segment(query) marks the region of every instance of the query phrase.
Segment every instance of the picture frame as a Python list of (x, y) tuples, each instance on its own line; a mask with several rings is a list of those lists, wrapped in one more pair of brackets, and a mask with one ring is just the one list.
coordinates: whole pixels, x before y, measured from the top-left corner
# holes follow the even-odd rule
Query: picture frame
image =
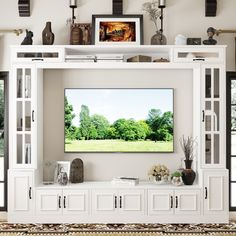
[(92, 24), (90, 23), (75, 23), (71, 25), (70, 34), (70, 44), (73, 45), (91, 45), (91, 38)]
[(63, 168), (63, 172), (66, 172), (67, 173), (68, 181), (70, 178), (70, 165), (71, 165), (70, 161), (58, 161), (56, 162), (55, 173), (54, 177), (54, 181), (56, 184), (58, 179), (58, 175), (59, 175), (62, 168)]
[(143, 15), (92, 15), (92, 43), (95, 45), (139, 45), (143, 44)]

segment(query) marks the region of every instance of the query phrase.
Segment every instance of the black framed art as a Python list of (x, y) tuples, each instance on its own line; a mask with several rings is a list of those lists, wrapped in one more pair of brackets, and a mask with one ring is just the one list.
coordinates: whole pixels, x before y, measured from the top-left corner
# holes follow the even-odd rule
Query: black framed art
[(92, 40), (93, 44), (98, 45), (139, 45), (143, 44), (143, 15), (92, 15)]

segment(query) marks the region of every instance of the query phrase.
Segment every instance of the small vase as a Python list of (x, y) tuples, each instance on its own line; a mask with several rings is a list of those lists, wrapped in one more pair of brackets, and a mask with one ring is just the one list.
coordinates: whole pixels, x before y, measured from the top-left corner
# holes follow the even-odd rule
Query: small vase
[(173, 178), (172, 176), (171, 182), (173, 185), (178, 186), (182, 185), (183, 184), (182, 177), (180, 176), (178, 177), (174, 176)]
[(42, 32), (42, 41), (43, 45), (52, 45), (54, 42), (54, 35), (51, 28), (51, 22), (46, 22), (46, 25), (43, 31)]
[(151, 45), (165, 45), (167, 44), (167, 40), (165, 36), (159, 31), (156, 31), (156, 34), (153, 35), (151, 39)]
[(185, 185), (192, 185), (196, 177), (196, 173), (191, 169), (192, 164), (192, 160), (185, 160), (185, 162), (186, 170), (185, 168), (182, 172), (182, 179)]

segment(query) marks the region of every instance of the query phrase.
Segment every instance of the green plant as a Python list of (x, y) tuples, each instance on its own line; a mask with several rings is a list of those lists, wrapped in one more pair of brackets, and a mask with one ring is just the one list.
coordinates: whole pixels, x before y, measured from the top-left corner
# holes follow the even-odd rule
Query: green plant
[(172, 179), (174, 177), (182, 177), (182, 173), (178, 171), (175, 171), (175, 172), (171, 174)]
[(179, 141), (180, 141), (180, 144), (185, 156), (185, 159), (188, 160), (193, 160), (194, 154), (194, 149), (196, 142), (196, 140), (192, 137), (188, 136), (186, 139), (184, 136), (182, 136)]

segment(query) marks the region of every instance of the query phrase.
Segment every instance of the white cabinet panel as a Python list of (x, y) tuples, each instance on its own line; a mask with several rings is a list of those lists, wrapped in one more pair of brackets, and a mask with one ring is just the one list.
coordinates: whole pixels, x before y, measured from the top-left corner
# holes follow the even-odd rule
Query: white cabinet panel
[(128, 213), (128, 212), (137, 214), (139, 212), (144, 212), (144, 190), (119, 190), (119, 208), (121, 212)]
[(9, 171), (8, 188), (9, 189), (8, 193), (9, 197), (8, 208), (10, 214), (14, 213), (14, 214), (18, 212), (19, 213), (21, 214), (26, 213), (32, 213), (33, 211), (33, 202), (34, 198), (33, 193), (33, 173), (29, 171)]
[(92, 209), (95, 214), (106, 213), (110, 213), (115, 211), (118, 206), (118, 199), (116, 195), (116, 190), (94, 190), (92, 193)]
[(180, 215), (187, 214), (200, 214), (200, 191), (196, 190), (176, 190), (175, 193), (175, 214), (182, 214)]
[(204, 171), (204, 213), (207, 214), (220, 214), (228, 210), (228, 171), (222, 170), (215, 171), (213, 170), (207, 170), (209, 171)]
[(88, 190), (63, 190), (63, 214), (69, 214), (67, 215), (74, 214), (88, 214)]
[(51, 214), (57, 215), (62, 213), (62, 190), (48, 189), (46, 190), (37, 190), (36, 193), (36, 212), (39, 214), (44, 214), (49, 215), (47, 214), (53, 215)]
[(169, 214), (173, 214), (173, 190), (149, 190), (148, 193), (148, 211), (150, 215)]

